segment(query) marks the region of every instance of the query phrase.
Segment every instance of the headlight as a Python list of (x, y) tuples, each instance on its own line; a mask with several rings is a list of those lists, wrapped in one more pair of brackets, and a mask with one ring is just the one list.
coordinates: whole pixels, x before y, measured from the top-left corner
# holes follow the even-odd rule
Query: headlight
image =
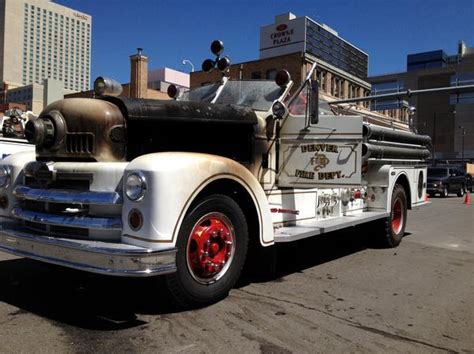
[(133, 172), (128, 175), (126, 180), (125, 187), (125, 193), (130, 200), (134, 201), (138, 201), (142, 200), (145, 195), (147, 188), (146, 180), (144, 176), (141, 172)]
[(6, 166), (0, 166), (0, 188), (4, 188), (8, 187), (9, 184), (11, 179), (11, 171), (10, 167)]

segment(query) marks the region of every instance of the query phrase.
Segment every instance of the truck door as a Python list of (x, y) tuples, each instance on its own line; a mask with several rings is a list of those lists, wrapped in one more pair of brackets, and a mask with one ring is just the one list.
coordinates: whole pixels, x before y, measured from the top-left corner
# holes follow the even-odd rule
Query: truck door
[(278, 175), (277, 183), (279, 187), (308, 188), (350, 187), (361, 186), (361, 177), (362, 116), (346, 116), (320, 115), (318, 124), (308, 124), (305, 115), (290, 115), (281, 123), (280, 136)]

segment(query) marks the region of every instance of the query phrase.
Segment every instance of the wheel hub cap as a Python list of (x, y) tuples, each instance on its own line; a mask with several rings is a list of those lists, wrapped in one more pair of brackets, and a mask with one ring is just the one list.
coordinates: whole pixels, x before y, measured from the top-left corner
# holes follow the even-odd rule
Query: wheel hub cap
[(215, 281), (224, 275), (231, 263), (235, 247), (235, 235), (234, 230), (230, 221), (224, 214), (218, 213), (211, 213), (202, 217), (194, 226), (188, 239), (187, 254), (187, 260), (188, 268), (193, 278), (199, 282), (208, 284)]

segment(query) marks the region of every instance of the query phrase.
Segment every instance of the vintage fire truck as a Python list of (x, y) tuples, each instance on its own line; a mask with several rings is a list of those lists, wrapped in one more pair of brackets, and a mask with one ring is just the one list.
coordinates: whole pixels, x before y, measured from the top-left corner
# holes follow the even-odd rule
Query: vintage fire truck
[[(118, 85), (108, 78), (97, 78), (94, 87), (96, 98), (63, 99), (49, 105), (38, 118), (27, 123), (25, 131), (28, 140), (36, 144), (36, 151), (13, 154), (0, 162), (0, 250), (20, 256), (86, 271), (114, 276), (141, 277), (164, 275), (170, 290), (177, 302), (186, 306), (198, 306), (216, 301), (226, 296), (237, 280), (250, 254), (256, 255), (255, 264), (268, 261), (270, 257), (257, 258), (273, 250), (276, 243), (291, 242), (372, 221), (381, 243), (389, 247), (396, 247), (403, 237), (407, 221), (407, 210), (426, 203), (426, 160), (429, 155), (429, 137), (364, 123), (362, 117), (336, 115), (318, 101), (317, 82), (312, 79), (316, 65), (312, 66), (302, 84), (290, 95), (293, 84), (287, 71), (281, 70), (274, 81), (233, 81), (224, 76), (220, 82), (182, 93), (171, 85), (169, 92), (173, 100), (130, 99), (116, 96)], [(229, 60), (221, 56), (222, 44), (215, 42), (212, 47), (218, 58), (204, 62), (203, 69), (227, 71)]]

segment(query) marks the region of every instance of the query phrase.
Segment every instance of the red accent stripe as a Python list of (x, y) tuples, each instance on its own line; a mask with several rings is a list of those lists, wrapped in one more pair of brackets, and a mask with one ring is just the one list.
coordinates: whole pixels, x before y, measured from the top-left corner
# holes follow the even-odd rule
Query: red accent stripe
[(295, 215), (299, 215), (299, 210), (285, 209), (275, 208), (271, 208), (271, 212), (274, 213), (291, 214)]

